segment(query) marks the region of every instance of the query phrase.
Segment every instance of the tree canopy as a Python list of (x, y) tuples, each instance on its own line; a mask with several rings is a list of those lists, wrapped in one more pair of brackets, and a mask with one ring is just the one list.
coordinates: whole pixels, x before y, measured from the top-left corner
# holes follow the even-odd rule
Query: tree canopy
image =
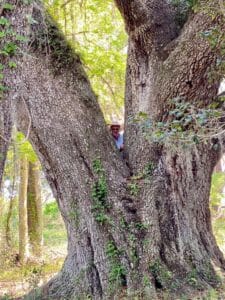
[(123, 122), (124, 106), (124, 94), (125, 72), (125, 67), (127, 52), (127, 37), (124, 30), (123, 21), (113, 2), (109, 0), (105, 1), (94, 0), (80, 1), (70, 1), (59, 0), (55, 1), (44, 1), (49, 12), (57, 22), (59, 26), (64, 33), (67, 39), (71, 44), (79, 55), (90, 79), (95, 92), (97, 96), (107, 122), (118, 120)]

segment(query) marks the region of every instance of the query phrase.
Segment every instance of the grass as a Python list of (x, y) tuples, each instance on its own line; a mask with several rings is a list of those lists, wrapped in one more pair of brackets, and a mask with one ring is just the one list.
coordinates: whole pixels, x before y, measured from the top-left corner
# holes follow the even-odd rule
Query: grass
[(55, 246), (60, 247), (66, 243), (67, 241), (67, 236), (65, 230), (64, 225), (56, 220), (57, 221), (51, 221), (51, 223), (47, 223), (44, 228), (43, 235), (44, 241), (44, 245), (47, 246), (53, 247)]
[(60, 270), (64, 261), (64, 257), (58, 257), (53, 260), (45, 261), (39, 263), (31, 262), (22, 267), (20, 266), (15, 266), (1, 272), (0, 273), (0, 300), (6, 299), (10, 299), (14, 297), (19, 297), (23, 295), (32, 289), (36, 288), (40, 285), (45, 283)]
[(67, 251), (67, 237), (65, 227), (55, 202), (51, 202), (44, 207), (43, 222), (44, 222), (43, 235), (44, 242), (42, 256), (37, 258), (31, 257), (25, 266), (21, 266), (16, 260), (16, 256), (18, 252), (18, 241), (16, 237), (18, 236), (18, 222), (13, 225), (12, 226), (13, 237), (15, 237), (14, 245), (13, 249), (4, 249), (5, 245), (2, 237), (0, 253), (0, 300), (6, 300), (21, 296), (33, 289), (45, 283), (60, 270), (64, 261)]
[(58, 272), (62, 266), (62, 265), (64, 261), (64, 257), (55, 257), (54, 260), (54, 265), (52, 261), (53, 260), (45, 261), (40, 262), (42, 263), (29, 262), (24, 266), (17, 266), (11, 267), (6, 270), (1, 270), (0, 275), (0, 282), (9, 281), (18, 281), (23, 280), (29, 277), (33, 274), (42, 274), (43, 276)]

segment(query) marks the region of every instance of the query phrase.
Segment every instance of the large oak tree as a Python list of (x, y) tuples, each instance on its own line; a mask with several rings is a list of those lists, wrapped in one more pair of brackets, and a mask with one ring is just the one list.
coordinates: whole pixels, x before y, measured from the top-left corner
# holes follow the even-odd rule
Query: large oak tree
[[(217, 246), (212, 232), (209, 208), (209, 194), (212, 171), (220, 155), (221, 147), (212, 147), (212, 141), (194, 144), (190, 147), (176, 147), (148, 139), (142, 134), (141, 127), (133, 124), (132, 119), (144, 112), (152, 122), (167, 122), (171, 117), (168, 112), (172, 109), (171, 99), (182, 97), (183, 101), (204, 108), (216, 99), (220, 78), (210, 79), (208, 75), (216, 64), (219, 49), (213, 49), (201, 33), (223, 24), (217, 1), (201, 1), (199, 10), (190, 13), (188, 18), (176, 24), (179, 11), (163, 0), (116, 0), (115, 2), (123, 17), (129, 38), (125, 100), (125, 151), (126, 159), (122, 159), (115, 147), (109, 134), (101, 111), (79, 58), (71, 48), (38, 1), (9, 0), (14, 5), (12, 10), (6, 6), (1, 9), (2, 16), (8, 19), (11, 25), (1, 22), (3, 31), (7, 26), (16, 31), (17, 35), (7, 33), (0, 44), (3, 48), (10, 38), (20, 46), (7, 55), (1, 54), (1, 62), (5, 67), (5, 83), (11, 88), (4, 91), (1, 112), (4, 117), (4, 140), (1, 133), (1, 154), (3, 163), (6, 152), (11, 120), (28, 136), (39, 157), (64, 219), (68, 235), (68, 254), (60, 273), (45, 286), (43, 293), (53, 299), (83, 299), (88, 295), (95, 299), (105, 299), (111, 295), (138, 294), (143, 299), (157, 298), (157, 292), (167, 289), (175, 294), (184, 293), (194, 289), (205, 289), (219, 283), (213, 266), (225, 267), (223, 256)], [(17, 65), (14, 69), (6, 67), (12, 54)], [(202, 11), (201, 4), (208, 6), (212, 3), (211, 14)], [(19, 35), (29, 36), (29, 41), (25, 42)]]

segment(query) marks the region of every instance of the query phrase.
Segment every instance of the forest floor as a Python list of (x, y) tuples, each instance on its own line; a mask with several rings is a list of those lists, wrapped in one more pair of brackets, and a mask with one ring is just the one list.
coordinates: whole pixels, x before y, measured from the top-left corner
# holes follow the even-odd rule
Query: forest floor
[(43, 238), (44, 244), (42, 248), (42, 254), (37, 258), (30, 257), (26, 265), (22, 266), (19, 263), (17, 258), (18, 254), (18, 220), (16, 223), (17, 213), (14, 217), (14, 222), (12, 228), (13, 244), (11, 248), (6, 248), (4, 238), (4, 234), (1, 234), (4, 228), (4, 223), (0, 221), (0, 300), (23, 299), (23, 295), (27, 294), (30, 291), (46, 283), (51, 278), (55, 276), (61, 268), (67, 253), (67, 237), (65, 227), (57, 206), (56, 202), (51, 202), (44, 206), (43, 213), (43, 221), (44, 225), (43, 230)]
[[(12, 266), (0, 273), (0, 300), (20, 300), (24, 299), (24, 295), (28, 294), (29, 291), (37, 289), (40, 286), (48, 282), (50, 278), (57, 274), (61, 268), (65, 258), (66, 252), (66, 247), (63, 248), (61, 247), (59, 252), (59, 249), (55, 250), (51, 249), (45, 249), (45, 255), (43, 255), (43, 260), (35, 261), (30, 261), (24, 266), (16, 265)], [(225, 300), (225, 277), (219, 276), (222, 280), (220, 288), (216, 289), (210, 289), (204, 293), (200, 291), (194, 293), (189, 296), (175, 297), (165, 291), (160, 294), (158, 300)], [(120, 298), (112, 299), (113, 300), (127, 300), (129, 299), (123, 296), (122, 295)], [(143, 298), (137, 297), (131, 298), (129, 300), (141, 300)], [(28, 298), (29, 300), (33, 300), (37, 299), (32, 297), (32, 299)], [(152, 298), (147, 300), (153, 300)]]
[[(1, 244), (0, 255), (0, 300), (22, 300), (24, 295), (28, 294), (30, 290), (33, 290), (46, 283), (51, 278), (55, 276), (61, 268), (67, 253), (67, 238), (65, 228), (62, 219), (56, 206), (54, 203), (50, 203), (44, 213), (44, 233), (43, 231), (44, 244), (41, 258), (35, 259), (30, 258), (28, 262), (25, 266), (21, 266), (16, 259), (18, 248), (18, 243), (11, 249), (4, 249), (4, 244), (0, 237)], [(197, 292), (189, 297), (172, 297), (164, 291), (159, 296), (159, 300), (225, 300), (225, 276), (219, 273), (221, 280), (221, 286), (217, 289), (210, 289), (203, 294), (201, 291)], [(223, 220), (214, 227), (215, 231), (214, 232), (221, 250), (225, 254), (225, 219), (221, 219)], [(140, 297), (136, 297), (128, 300), (140, 300)], [(126, 300), (126, 297), (122, 296), (119, 300)], [(16, 237), (17, 230), (14, 230), (14, 237)], [(33, 296), (31, 300), (35, 300)]]
[(5, 269), (1, 268), (0, 277), (0, 300), (7, 300), (12, 299), (23, 296), (31, 290), (36, 288), (41, 285), (45, 284), (51, 278), (58, 273), (61, 268), (65, 258), (66, 254), (66, 243), (63, 248), (61, 245), (60, 249), (46, 249), (47, 247), (43, 249), (43, 257), (36, 260), (31, 258), (26, 265), (22, 266), (17, 263), (13, 264), (4, 264), (4, 268)]

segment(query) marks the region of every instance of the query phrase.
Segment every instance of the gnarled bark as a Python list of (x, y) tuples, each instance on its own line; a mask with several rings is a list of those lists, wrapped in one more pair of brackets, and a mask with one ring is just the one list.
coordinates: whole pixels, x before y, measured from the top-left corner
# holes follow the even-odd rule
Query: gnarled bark
[(0, 94), (0, 187), (1, 185), (2, 179), (6, 157), (7, 152), (9, 145), (11, 137), (12, 121), (11, 107), (11, 103), (10, 99), (3, 99)]
[[(43, 293), (53, 299), (69, 299), (90, 296), (94, 299), (106, 299), (116, 293), (120, 298), (124, 292), (144, 298), (157, 298), (156, 291), (167, 289), (174, 293), (185, 292), (189, 289), (203, 289), (218, 284), (212, 261), (224, 269), (224, 259), (216, 244), (211, 228), (209, 206), (209, 195), (211, 175), (219, 155), (219, 150), (214, 149), (209, 145), (196, 145), (185, 150), (181, 147), (174, 150), (167, 146), (146, 141), (139, 130), (126, 121), (126, 138), (125, 145), (129, 168), (117, 152), (109, 135), (99, 106), (78, 57), (72, 50), (49, 17), (45, 15), (40, 4), (36, 2), (29, 7), (33, 19), (37, 21), (31, 27), (29, 54), (18, 58), (18, 67), (15, 77), (8, 77), (13, 85), (17, 115), (17, 126), (25, 133), (29, 127), (29, 138), (39, 157), (64, 219), (68, 236), (68, 254), (61, 272), (45, 286)], [(218, 83), (209, 84), (207, 80), (208, 62), (215, 63), (216, 55), (205, 41), (198, 34), (218, 21), (200, 13), (196, 13), (187, 23), (177, 38), (175, 31), (163, 30), (171, 19), (170, 8), (162, 1), (115, 1), (124, 17), (129, 35), (129, 44), (126, 101), (126, 120), (143, 111), (153, 120), (165, 120), (170, 107), (169, 100), (180, 95), (190, 102), (200, 100), (203, 107), (216, 96)], [(22, 4), (12, 13), (15, 26), (27, 35), (26, 11), (28, 7)], [(158, 24), (161, 14), (168, 17)], [(165, 49), (172, 40), (174, 45)], [(134, 9), (138, 4), (138, 9), (134, 15)], [(31, 127), (28, 120), (32, 120)], [(192, 83), (186, 83), (186, 79)]]

